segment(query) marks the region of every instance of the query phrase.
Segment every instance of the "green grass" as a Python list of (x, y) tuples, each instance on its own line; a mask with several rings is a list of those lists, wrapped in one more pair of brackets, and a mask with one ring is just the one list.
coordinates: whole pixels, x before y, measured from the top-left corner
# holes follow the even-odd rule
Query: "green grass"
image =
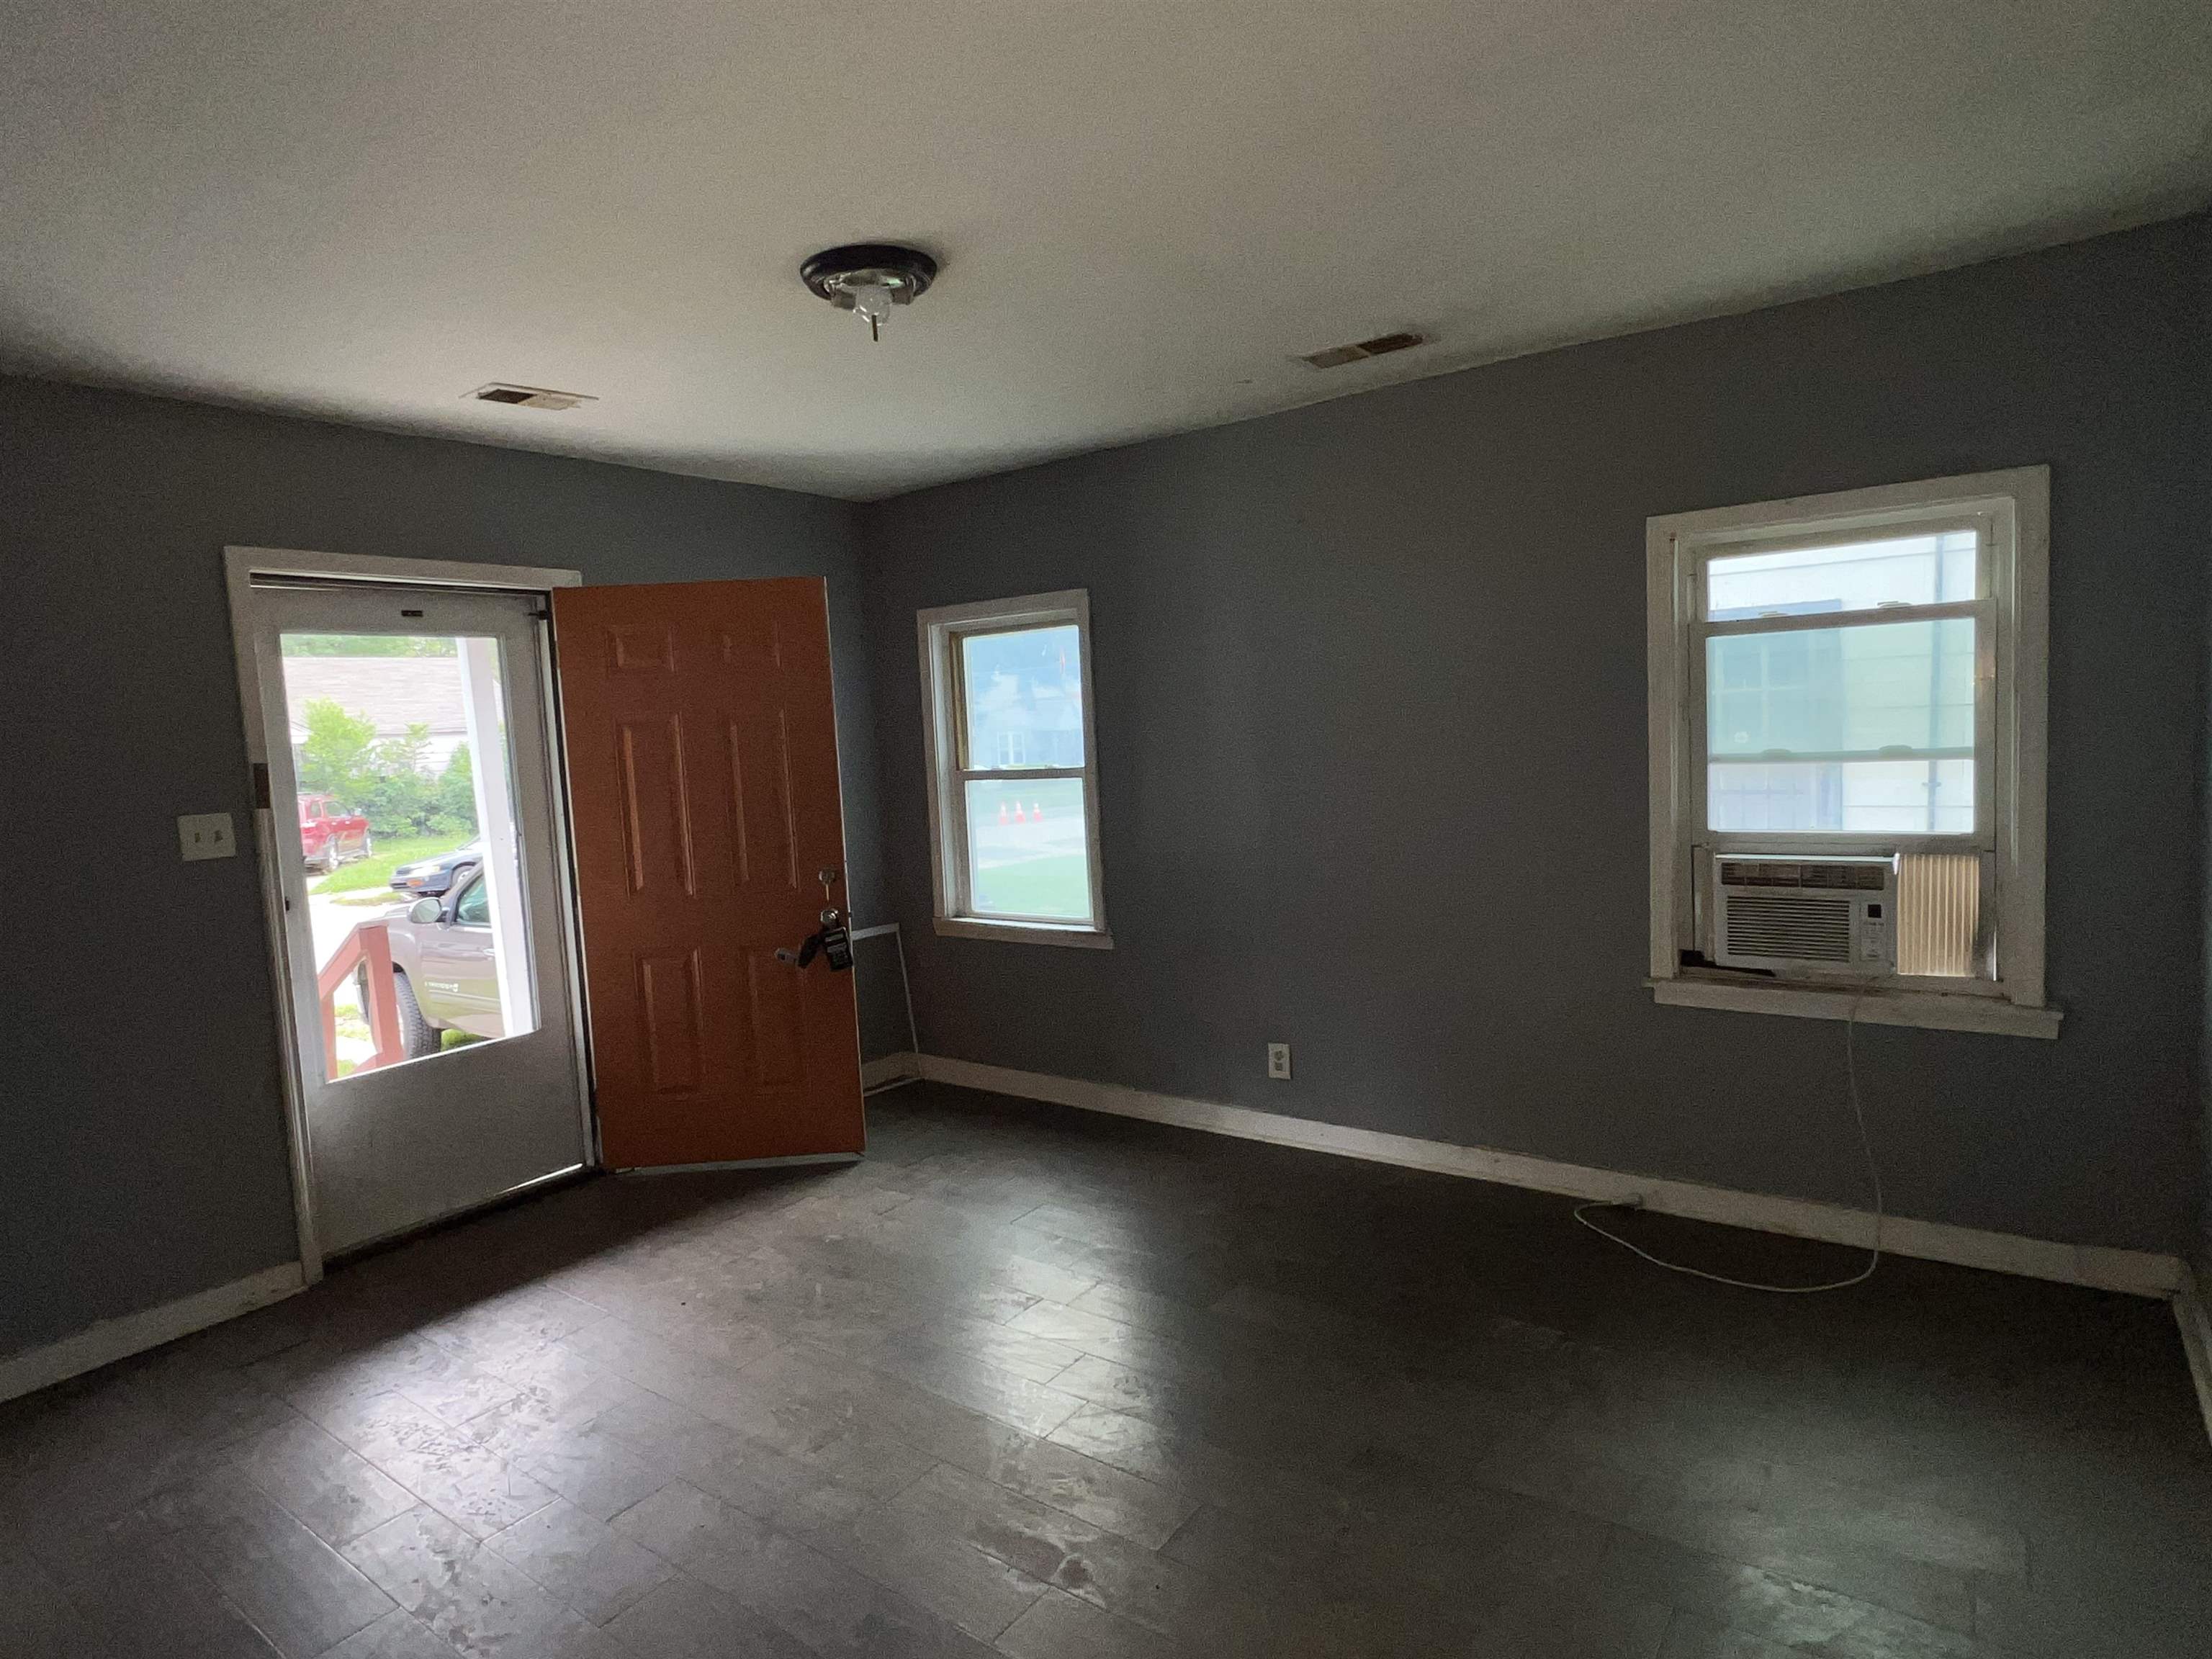
[(982, 914), (1020, 915), (1080, 921), (1087, 915), (1090, 902), (1086, 860), (1082, 854), (1067, 854), (1036, 858), (976, 872), (974, 887), (975, 908)]
[(362, 902), (383, 902), (392, 896), (388, 885), (394, 871), (401, 865), (457, 849), (475, 838), (471, 832), (377, 842), (375, 851), (369, 858), (342, 866), (339, 870), (311, 884), (309, 892), (332, 896), (357, 893), (366, 894)]

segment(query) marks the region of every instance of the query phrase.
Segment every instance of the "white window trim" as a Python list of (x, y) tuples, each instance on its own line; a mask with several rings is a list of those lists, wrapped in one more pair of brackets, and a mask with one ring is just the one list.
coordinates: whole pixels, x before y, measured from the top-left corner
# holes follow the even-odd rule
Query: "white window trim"
[[(1651, 932), (1648, 986), (1661, 1004), (2047, 1037), (2057, 1036), (2062, 1013), (2045, 1001), (2045, 895), (2048, 609), (2049, 468), (2037, 466), (1650, 518), (1647, 522), (1649, 647)], [(1992, 778), (1977, 786), (1992, 789), (2000, 975), (1997, 983), (1952, 992), (1915, 986), (1769, 982), (1682, 967), (1680, 952), (1693, 946), (1694, 887), (1686, 838), (1697, 821), (1695, 723), (1688, 648), (1699, 556), (1718, 547), (1784, 536), (1875, 529), (1945, 512), (1984, 516), (1990, 527), (1989, 588), (1997, 611)], [(1820, 848), (1820, 838), (1798, 836), (1790, 844)]]
[[(1106, 923), (1092, 684), (1092, 654), (1087, 590), (1068, 591), (922, 611), (917, 616), (927, 783), (934, 927), (939, 935), (1094, 948), (1112, 948)], [(1073, 623), (1079, 629), (1082, 697), (1083, 765), (1073, 768), (1024, 768), (1008, 775), (1042, 778), (1079, 777), (1083, 781), (1092, 921), (1084, 924), (980, 918), (968, 913), (966, 821), (958, 755), (959, 694), (956, 641), (967, 633)]]

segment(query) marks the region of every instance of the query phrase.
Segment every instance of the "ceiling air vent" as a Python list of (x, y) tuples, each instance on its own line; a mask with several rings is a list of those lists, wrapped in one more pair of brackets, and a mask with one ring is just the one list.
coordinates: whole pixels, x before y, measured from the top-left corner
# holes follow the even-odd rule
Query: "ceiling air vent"
[(503, 383), (495, 383), (478, 388), (467, 395), (470, 398), (497, 404), (551, 410), (566, 410), (598, 399), (589, 395)]
[(1413, 332), (1394, 332), (1303, 356), (1301, 359), (1315, 368), (1329, 368), (1409, 349), (1425, 343), (1425, 336)]

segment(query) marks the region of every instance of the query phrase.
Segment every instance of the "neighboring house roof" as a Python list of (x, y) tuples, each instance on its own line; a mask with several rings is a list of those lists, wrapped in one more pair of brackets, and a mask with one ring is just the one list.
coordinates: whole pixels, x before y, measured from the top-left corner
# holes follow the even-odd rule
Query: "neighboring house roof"
[(410, 725), (426, 725), (433, 737), (465, 738), (466, 725), (459, 657), (406, 657), (287, 656), (283, 659), (292, 743), (304, 742), (307, 734), (302, 717), (307, 702), (321, 697), (334, 701), (349, 714), (371, 721), (379, 738), (404, 736)]

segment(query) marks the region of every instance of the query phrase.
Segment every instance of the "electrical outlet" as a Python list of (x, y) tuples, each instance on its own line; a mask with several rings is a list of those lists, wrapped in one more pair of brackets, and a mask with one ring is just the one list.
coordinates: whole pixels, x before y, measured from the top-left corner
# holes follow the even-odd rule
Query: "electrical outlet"
[(1286, 1042), (1269, 1042), (1267, 1047), (1268, 1078), (1277, 1080), (1289, 1080), (1291, 1077), (1291, 1045)]
[(232, 817), (228, 812), (179, 816), (177, 820), (181, 859), (185, 861), (234, 857), (236, 852)]

